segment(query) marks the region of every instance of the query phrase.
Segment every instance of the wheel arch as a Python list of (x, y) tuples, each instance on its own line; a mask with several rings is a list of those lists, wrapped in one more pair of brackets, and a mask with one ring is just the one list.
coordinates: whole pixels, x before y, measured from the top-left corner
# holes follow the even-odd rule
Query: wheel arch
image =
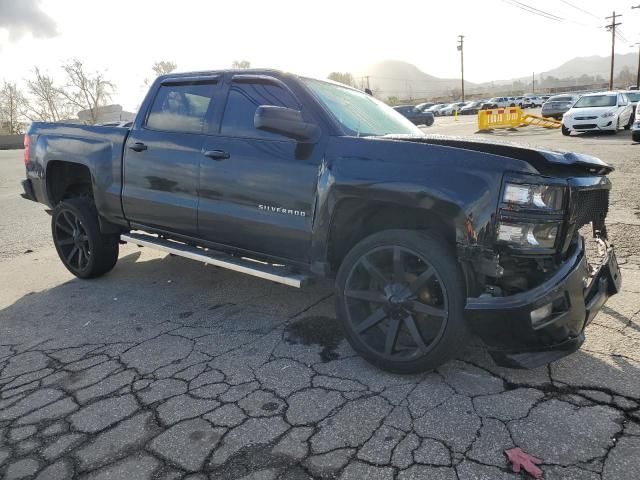
[(87, 165), (80, 163), (63, 160), (48, 160), (45, 172), (47, 196), (50, 206), (54, 207), (61, 201), (67, 198), (80, 195), (85, 195), (93, 197), (93, 181), (91, 171)]
[(452, 255), (456, 255), (455, 249), (457, 234), (455, 215), (448, 215), (448, 209), (436, 208), (422, 208), (404, 204), (381, 201), (373, 201), (369, 199), (347, 198), (339, 202), (334, 209), (329, 228), (327, 250), (327, 259), (331, 273), (335, 274), (347, 253), (361, 240), (375, 233), (386, 230), (404, 229), (411, 230), (427, 230), (442, 240), (451, 249)]
[[(49, 160), (46, 165), (45, 176), (47, 197), (49, 205), (53, 208), (65, 199), (81, 196), (85, 196), (90, 198), (94, 201), (101, 199), (96, 199), (95, 190), (95, 180), (89, 165), (82, 163), (64, 160)], [(98, 221), (101, 232), (106, 233), (117, 233), (122, 229), (117, 225), (107, 220), (102, 214), (98, 213)]]

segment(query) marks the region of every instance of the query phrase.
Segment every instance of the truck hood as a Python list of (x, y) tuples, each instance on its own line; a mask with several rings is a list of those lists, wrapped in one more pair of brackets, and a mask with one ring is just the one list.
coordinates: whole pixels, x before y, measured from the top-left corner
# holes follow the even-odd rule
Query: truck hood
[(381, 138), (397, 141), (404, 141), (438, 145), (483, 152), (525, 161), (541, 173), (551, 175), (564, 171), (578, 169), (586, 173), (598, 175), (604, 175), (612, 172), (614, 168), (600, 159), (586, 154), (543, 149), (536, 147), (505, 142), (487, 141), (478, 141), (460, 137), (433, 135), (418, 136), (408, 135), (387, 135)]

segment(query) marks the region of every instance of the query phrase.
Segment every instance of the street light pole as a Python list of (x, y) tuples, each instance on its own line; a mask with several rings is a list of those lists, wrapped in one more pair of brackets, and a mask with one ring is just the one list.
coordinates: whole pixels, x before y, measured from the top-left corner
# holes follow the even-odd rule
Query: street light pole
[(465, 96), (464, 73), (464, 35), (458, 35), (459, 41), (457, 48), (461, 55), (461, 85), (462, 101), (465, 102)]

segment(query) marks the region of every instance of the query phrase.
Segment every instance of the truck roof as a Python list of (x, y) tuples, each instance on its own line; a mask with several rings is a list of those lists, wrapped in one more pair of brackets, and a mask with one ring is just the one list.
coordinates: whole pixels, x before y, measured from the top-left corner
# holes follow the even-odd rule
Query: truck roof
[(228, 69), (210, 70), (200, 71), (178, 72), (174, 72), (157, 77), (160, 79), (175, 78), (199, 76), (219, 75), (230, 72), (254, 75), (276, 74), (281, 75), (292, 75), (291, 73), (276, 69), (234, 69), (230, 68)]

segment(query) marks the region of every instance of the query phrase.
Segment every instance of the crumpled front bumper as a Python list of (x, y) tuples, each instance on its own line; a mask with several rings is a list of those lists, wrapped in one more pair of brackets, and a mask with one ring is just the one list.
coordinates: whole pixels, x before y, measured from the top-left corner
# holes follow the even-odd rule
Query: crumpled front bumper
[[(613, 247), (608, 245), (602, 264), (590, 276), (585, 255), (584, 240), (580, 237), (574, 251), (553, 276), (533, 289), (506, 297), (480, 297), (467, 299), (466, 316), (468, 323), (489, 347), (490, 353), (498, 365), (514, 368), (534, 368), (554, 361), (578, 350), (584, 340), (584, 329), (610, 297), (619, 291), (621, 284), (621, 276)], [(536, 327), (532, 325), (531, 312), (551, 303), (553, 307), (552, 314)]]

